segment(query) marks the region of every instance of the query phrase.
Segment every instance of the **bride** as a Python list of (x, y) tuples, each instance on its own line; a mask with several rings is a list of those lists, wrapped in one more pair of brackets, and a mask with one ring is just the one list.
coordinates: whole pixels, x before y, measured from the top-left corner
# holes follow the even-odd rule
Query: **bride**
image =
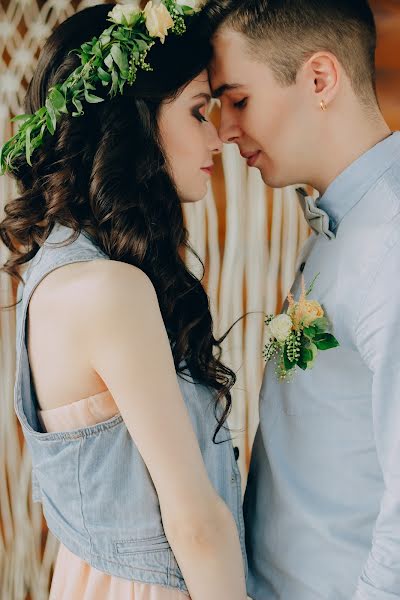
[(213, 335), (208, 299), (200, 281), (185, 267), (181, 254), (188, 246), (180, 203), (200, 201), (205, 195), (215, 155), (222, 145), (208, 116), (210, 92), (206, 68), (211, 50), (194, 34), (195, 10), (167, 0), (163, 4), (138, 7), (98, 5), (75, 14), (59, 26), (45, 43), (27, 93), (21, 129), (2, 149), (0, 166), (17, 180), (20, 196), (7, 204), (0, 234), (11, 255), (3, 270), (20, 282), (18, 290), (15, 408), (32, 456), (34, 500), (41, 502), (49, 529), (61, 541), (50, 592), (53, 599), (183, 600), (189, 593), (193, 600), (244, 600), (246, 563), (239, 474), (226, 421), (231, 405), (230, 390), (236, 377), (219, 359), (220, 345)]

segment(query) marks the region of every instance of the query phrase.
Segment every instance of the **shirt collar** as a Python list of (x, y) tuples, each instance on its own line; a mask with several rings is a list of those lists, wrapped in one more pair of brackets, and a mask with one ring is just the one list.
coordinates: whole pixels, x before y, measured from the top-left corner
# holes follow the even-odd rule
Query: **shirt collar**
[(342, 220), (362, 198), (373, 185), (392, 165), (396, 160), (400, 159), (400, 132), (394, 132), (366, 152), (343, 171), (329, 186), (326, 191), (317, 201), (318, 207), (325, 211), (329, 216), (331, 230), (335, 232)]

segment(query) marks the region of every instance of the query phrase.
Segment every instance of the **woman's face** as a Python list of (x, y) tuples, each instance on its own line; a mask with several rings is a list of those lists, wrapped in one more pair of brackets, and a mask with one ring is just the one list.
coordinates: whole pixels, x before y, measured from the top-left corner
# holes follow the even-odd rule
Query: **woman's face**
[(204, 71), (186, 87), (177, 98), (162, 105), (159, 118), (159, 126), (163, 148), (167, 158), (170, 172), (182, 202), (195, 202), (203, 198), (206, 194), (213, 167), (213, 154), (221, 152), (222, 143), (218, 136), (216, 128), (208, 119), (208, 112), (211, 100), (211, 94), (207, 72)]

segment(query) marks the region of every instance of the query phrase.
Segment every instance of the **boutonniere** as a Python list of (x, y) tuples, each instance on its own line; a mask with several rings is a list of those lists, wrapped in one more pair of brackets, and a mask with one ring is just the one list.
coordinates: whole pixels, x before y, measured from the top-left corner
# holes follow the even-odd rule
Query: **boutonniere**
[(295, 371), (296, 365), (303, 370), (312, 368), (319, 352), (340, 346), (338, 340), (330, 333), (331, 327), (322, 307), (317, 301), (308, 299), (316, 281), (318, 274), (306, 291), (304, 277), (302, 279), (302, 290), (299, 300), (295, 301), (292, 294), (288, 293), (288, 307), (287, 312), (277, 316), (268, 315), (265, 322), (267, 329), (267, 341), (263, 354), (266, 361), (276, 356), (277, 362), (277, 375), (280, 380), (287, 380)]

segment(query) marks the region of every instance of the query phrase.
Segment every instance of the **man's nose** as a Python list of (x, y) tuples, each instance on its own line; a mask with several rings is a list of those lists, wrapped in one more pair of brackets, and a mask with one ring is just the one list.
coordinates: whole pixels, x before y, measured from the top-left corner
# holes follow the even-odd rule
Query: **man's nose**
[(218, 131), (220, 139), (225, 143), (237, 143), (238, 140), (241, 134), (241, 130), (235, 121), (230, 114), (221, 109), (220, 123)]

